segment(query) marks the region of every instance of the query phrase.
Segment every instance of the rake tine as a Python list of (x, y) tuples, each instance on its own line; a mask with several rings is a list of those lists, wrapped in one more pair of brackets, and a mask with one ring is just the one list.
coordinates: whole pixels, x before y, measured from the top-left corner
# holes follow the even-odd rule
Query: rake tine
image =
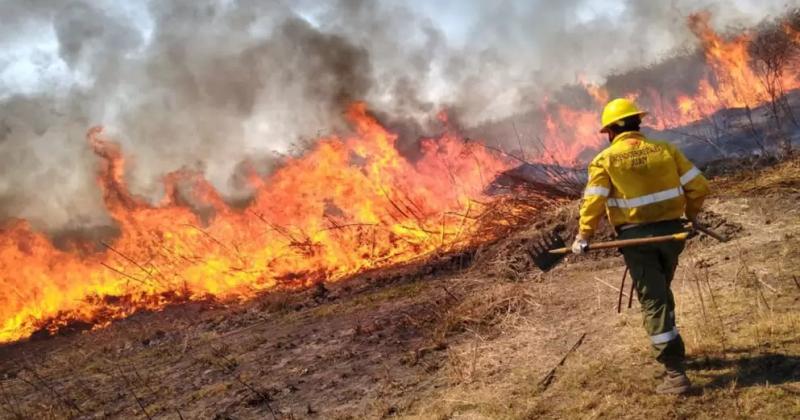
[(535, 265), (543, 271), (547, 271), (559, 263), (564, 258), (564, 254), (558, 255), (550, 253), (550, 250), (564, 246), (563, 241), (559, 235), (551, 231), (551, 232), (542, 233), (539, 237), (529, 242), (526, 251), (533, 261)]

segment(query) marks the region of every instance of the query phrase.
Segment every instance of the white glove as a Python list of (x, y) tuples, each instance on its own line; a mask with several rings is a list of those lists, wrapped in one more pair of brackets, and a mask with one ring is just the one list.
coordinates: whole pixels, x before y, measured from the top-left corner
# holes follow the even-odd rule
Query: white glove
[(579, 236), (577, 237), (576, 237), (572, 245), (571, 250), (572, 248), (572, 253), (578, 255), (585, 253), (586, 249), (588, 246), (588, 241)]

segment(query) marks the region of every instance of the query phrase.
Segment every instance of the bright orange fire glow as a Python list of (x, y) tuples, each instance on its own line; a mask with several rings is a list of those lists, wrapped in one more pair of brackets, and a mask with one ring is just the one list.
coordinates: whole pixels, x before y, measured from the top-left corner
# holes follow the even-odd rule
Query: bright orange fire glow
[[(707, 71), (693, 92), (661, 92), (650, 90), (625, 92), (621, 96), (636, 99), (650, 112), (645, 125), (658, 129), (682, 126), (704, 119), (723, 109), (749, 107), (754, 108), (769, 100), (769, 94), (763, 81), (751, 67), (752, 58), (747, 50), (754, 34), (746, 31), (730, 39), (726, 39), (716, 33), (710, 25), (710, 13), (699, 13), (689, 17), (689, 27), (699, 40), (705, 56)], [(560, 152), (555, 154), (562, 164), (575, 162), (582, 150), (599, 148), (607, 141), (597, 133), (599, 115), (610, 96), (604, 88), (581, 82), (594, 103), (590, 109), (572, 109), (556, 105), (546, 107), (544, 122), (546, 135), (544, 141), (547, 146)], [(795, 71), (784, 71), (781, 82), (785, 91), (800, 88), (800, 75)], [(800, 46), (800, 33), (786, 23), (783, 30)], [(548, 156), (543, 156), (545, 161), (554, 160)]]
[[(243, 210), (231, 209), (201, 175), (188, 172), (171, 173), (165, 177), (166, 196), (160, 204), (154, 206), (131, 194), (124, 181), (125, 162), (118, 145), (103, 139), (101, 129), (91, 129), (87, 138), (102, 163), (98, 179), (108, 211), (119, 226), (121, 234), (102, 252), (67, 252), (56, 249), (44, 235), (34, 232), (25, 221), (14, 222), (0, 230), (0, 318), (0, 342), (24, 338), (42, 326), (43, 319), (88, 320), (119, 318), (141, 308), (157, 308), (176, 300), (201, 298), (205, 296), (245, 298), (280, 285), (301, 287), (321, 280), (332, 281), (363, 270), (422, 257), (437, 251), (456, 248), (470, 238), (474, 224), (464, 217), (474, 200), (484, 199), (484, 186), (511, 165), (478, 144), (466, 143), (451, 133), (423, 142), (423, 157), (413, 164), (401, 157), (394, 146), (396, 138), (367, 114), (364, 104), (354, 104), (347, 114), (357, 134), (343, 139), (334, 137), (322, 139), (306, 155), (292, 160), (258, 185), (255, 199)], [(194, 199), (214, 209), (214, 217), (205, 226), (194, 213), (177, 202), (175, 194), (177, 182), (192, 182)]]
[(556, 104), (552, 109), (545, 113), (545, 136), (543, 141), (546, 149), (539, 160), (545, 163), (558, 164), (572, 164), (577, 160), (580, 153), (588, 149), (593, 150), (600, 149), (604, 141), (598, 132), (598, 124), (599, 114), (595, 112), (579, 110)]
[[(753, 35), (746, 32), (727, 41), (720, 38), (709, 25), (710, 14), (704, 13), (690, 17), (690, 27), (696, 36), (701, 40), (708, 63), (713, 73), (715, 84), (708, 80), (702, 80), (698, 90), (700, 94), (691, 110), (681, 115), (689, 121), (705, 117), (721, 109), (735, 107), (756, 106), (768, 100), (769, 95), (765, 86), (750, 66), (751, 57), (747, 49)], [(782, 84), (788, 90), (800, 87), (800, 80), (795, 72), (784, 72)]]
[[(264, 179), (254, 172), (248, 177), (256, 196), (244, 209), (231, 208), (201, 174), (184, 170), (164, 176), (165, 197), (154, 205), (132, 194), (125, 182), (125, 161), (120, 147), (104, 138), (100, 128), (90, 130), (87, 137), (101, 164), (97, 178), (109, 213), (119, 228), (119, 236), (99, 250), (78, 242), (68, 251), (57, 249), (46, 237), (21, 220), (7, 222), (0, 230), (0, 343), (21, 339), (44, 327), (53, 331), (68, 321), (107, 322), (145, 308), (158, 309), (171, 302), (206, 298), (247, 298), (276, 287), (303, 287), (319, 281), (334, 281), (365, 270), (409, 261), (470, 245), (479, 226), (469, 217), (471, 209), (493, 199), (484, 195), (485, 186), (515, 163), (449, 131), (439, 138), (422, 141), (422, 157), (416, 162), (407, 161), (395, 148), (396, 137), (370, 116), (361, 102), (350, 106), (347, 116), (357, 133), (347, 138), (331, 137), (320, 139), (304, 156), (288, 159), (281, 168)], [(725, 108), (756, 106), (768, 100), (767, 90), (751, 68), (747, 47), (752, 35), (748, 32), (726, 40), (711, 29), (708, 13), (692, 16), (688, 23), (704, 49), (708, 72), (692, 92), (630, 91), (621, 94), (638, 101), (651, 112), (647, 124), (660, 129), (692, 123)], [(605, 88), (583, 83), (592, 104), (591, 109), (577, 109), (545, 101), (542, 140), (545, 149), (535, 160), (550, 163), (572, 163), (607, 143), (598, 132), (600, 111), (611, 96)], [(213, 215), (202, 218), (184, 204), (178, 186), (191, 185), (192, 202), (210, 210)], [(797, 73), (786, 71), (782, 82), (786, 91), (800, 87)], [(797, 39), (799, 33), (786, 25), (786, 32)], [(446, 126), (446, 114), (438, 116)]]
[(800, 45), (800, 30), (798, 30), (793, 27), (790, 24), (786, 23), (783, 26), (783, 28), (784, 32), (788, 35), (790, 39), (792, 39), (795, 44)]

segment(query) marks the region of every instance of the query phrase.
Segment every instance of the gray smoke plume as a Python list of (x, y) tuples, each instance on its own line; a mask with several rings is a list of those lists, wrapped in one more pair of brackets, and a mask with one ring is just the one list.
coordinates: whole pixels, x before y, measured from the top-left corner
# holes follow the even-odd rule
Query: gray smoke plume
[[(711, 10), (716, 28), (741, 27), (783, 11), (782, 1), (737, 0), (607, 1), (597, 4), (589, 0), (545, 1), (343, 1), (173, 0), (132, 2), (76, 0), (6, 0), (0, 7), (0, 219), (20, 216), (49, 231), (109, 223), (94, 181), (95, 160), (84, 138), (88, 127), (103, 124), (108, 135), (121, 143), (129, 161), (129, 181), (136, 193), (158, 198), (161, 175), (183, 167), (200, 170), (229, 198), (242, 194), (239, 171), (246, 160), (266, 171), (297, 142), (348, 129), (341, 115), (350, 101), (365, 100), (378, 116), (401, 135), (403, 150), (413, 156), (414, 139), (437, 129), (432, 119), (437, 110), (448, 108), (462, 126), (474, 125), (532, 109), (562, 86), (583, 77), (602, 82), (606, 74), (648, 66), (695, 41), (686, 27), (686, 15), (699, 10)], [(640, 78), (659, 78), (645, 71)]]

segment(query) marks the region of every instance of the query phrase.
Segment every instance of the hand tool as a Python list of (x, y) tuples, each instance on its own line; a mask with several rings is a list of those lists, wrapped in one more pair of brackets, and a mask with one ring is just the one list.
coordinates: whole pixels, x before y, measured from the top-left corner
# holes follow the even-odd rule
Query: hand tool
[[(527, 250), (535, 265), (543, 271), (548, 271), (557, 264), (568, 254), (572, 253), (571, 248), (565, 246), (563, 239), (558, 234), (551, 234), (546, 236), (532, 247)], [(591, 243), (586, 247), (586, 251), (590, 251), (602, 249), (616, 248), (671, 241), (681, 241), (686, 240), (689, 236), (689, 232), (682, 232), (668, 235), (602, 242), (597, 242)]]

